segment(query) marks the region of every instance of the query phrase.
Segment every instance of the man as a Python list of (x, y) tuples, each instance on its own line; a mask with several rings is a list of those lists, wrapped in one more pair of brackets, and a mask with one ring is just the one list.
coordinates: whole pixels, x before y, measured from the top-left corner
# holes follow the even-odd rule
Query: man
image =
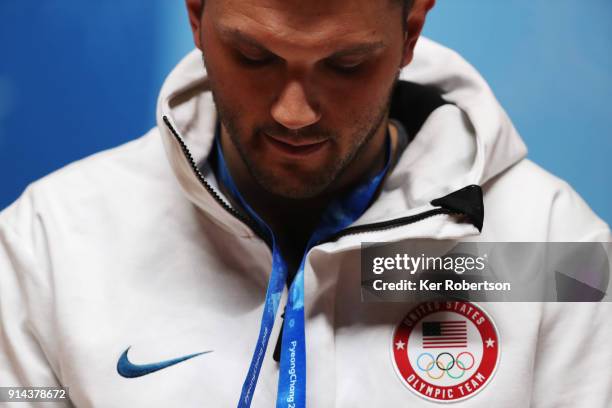
[[(465, 406), (527, 407), (570, 406), (605, 407), (611, 398), (609, 339), (612, 335), (608, 304), (561, 305), (538, 303), (361, 303), (360, 298), (360, 242), (412, 242), (423, 238), (486, 241), (609, 241), (610, 230), (567, 185), (525, 159), (526, 148), (482, 78), (454, 52), (418, 36), (434, 0), (397, 1), (343, 0), (312, 1), (270, 0), (186, 0), (196, 48), (171, 72), (160, 94), (156, 128), (140, 139), (66, 167), (29, 187), (22, 197), (0, 215), (0, 377), (6, 386), (67, 386), (74, 406), (209, 406), (270, 407), (428, 406), (456, 400)], [(451, 316), (474, 348), (464, 352), (412, 355), (414, 337), (397, 336), (427, 316)], [(427, 320), (422, 335), (441, 336), (442, 322)]]

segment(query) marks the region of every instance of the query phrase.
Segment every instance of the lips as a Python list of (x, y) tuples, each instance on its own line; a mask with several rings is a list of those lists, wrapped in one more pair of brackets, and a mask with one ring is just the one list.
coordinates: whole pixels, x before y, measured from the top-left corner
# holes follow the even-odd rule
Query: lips
[(305, 157), (313, 154), (319, 151), (328, 144), (328, 140), (319, 141), (309, 140), (303, 140), (295, 141), (275, 136), (274, 137), (264, 133), (266, 139), (273, 148), (287, 155), (298, 157)]

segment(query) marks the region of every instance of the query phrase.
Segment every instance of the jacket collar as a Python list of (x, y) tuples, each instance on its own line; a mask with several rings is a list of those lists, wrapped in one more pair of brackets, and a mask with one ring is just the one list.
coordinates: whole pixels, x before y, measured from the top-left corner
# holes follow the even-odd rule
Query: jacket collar
[[(421, 38), (416, 48), (414, 61), (401, 72), (400, 79), (434, 87), (440, 90), (443, 98), (452, 104), (439, 107), (426, 120), (386, 180), (378, 199), (355, 224), (360, 225), (382, 222), (403, 217), (435, 207), (430, 202), (469, 185), (482, 185), (526, 156), (527, 149), (511, 122), (486, 83), (473, 67), (454, 52), (425, 38)], [(252, 228), (228, 212), (202, 184), (202, 179), (211, 179), (211, 174), (194, 172), (194, 165), (205, 162), (213, 145), (216, 120), (216, 112), (203, 66), (200, 51), (196, 49), (186, 56), (168, 76), (160, 93), (157, 110), (158, 127), (171, 166), (185, 194), (194, 204), (212, 217), (221, 226), (240, 236), (253, 236)], [(446, 235), (469, 235), (475, 233), (473, 227), (460, 231), (452, 227)]]

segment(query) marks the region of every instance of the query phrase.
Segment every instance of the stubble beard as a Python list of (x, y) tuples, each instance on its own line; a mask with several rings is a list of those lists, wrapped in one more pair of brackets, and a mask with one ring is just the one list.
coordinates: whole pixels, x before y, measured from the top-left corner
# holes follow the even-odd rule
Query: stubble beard
[[(397, 80), (393, 81), (392, 85), (388, 91), (386, 100), (376, 112), (372, 110), (360, 121), (352, 135), (348, 136), (348, 140), (358, 140), (359, 142), (353, 145), (350, 151), (338, 160), (329, 164), (314, 174), (309, 174), (307, 180), (296, 187), (293, 183), (285, 183), (282, 177), (266, 168), (264, 162), (260, 165), (253, 160), (242, 142), (242, 132), (238, 126), (240, 114), (224, 102), (215, 86), (215, 81), (209, 77), (210, 88), (220, 121), (227, 133), (251, 176), (260, 187), (269, 193), (287, 199), (297, 200), (314, 198), (328, 192), (347, 170), (353, 162), (369, 144), (380, 128), (385, 123), (389, 113), (392, 93)], [(331, 140), (338, 139), (334, 132), (322, 130), (318, 133), (319, 137), (323, 134)], [(262, 137), (261, 128), (255, 128), (251, 138)], [(286, 134), (293, 134), (300, 133), (285, 129)]]

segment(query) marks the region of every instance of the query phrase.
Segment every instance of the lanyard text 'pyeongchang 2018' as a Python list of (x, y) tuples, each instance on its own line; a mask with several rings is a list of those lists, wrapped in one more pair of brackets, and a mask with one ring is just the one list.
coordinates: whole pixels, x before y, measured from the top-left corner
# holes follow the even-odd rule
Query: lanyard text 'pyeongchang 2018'
[[(332, 202), (325, 211), (319, 224), (310, 238), (295, 277), (289, 288), (288, 300), (285, 312), (285, 323), (282, 334), (282, 345), (277, 400), (276, 408), (306, 408), (306, 358), (304, 304), (304, 268), (307, 253), (315, 244), (345, 228), (362, 215), (372, 200), (389, 166), (390, 158), (390, 142), (387, 134), (387, 156), (385, 168), (370, 180), (359, 186), (343, 197)], [(287, 279), (288, 269), (272, 231), (247, 203), (240, 194), (230, 175), (225, 162), (219, 140), (220, 134), (218, 125), (214, 150), (217, 156), (217, 176), (234, 197), (269, 236), (272, 242), (272, 268), (266, 294), (258, 339), (238, 403), (238, 408), (249, 408), (251, 403), (284, 287)]]

